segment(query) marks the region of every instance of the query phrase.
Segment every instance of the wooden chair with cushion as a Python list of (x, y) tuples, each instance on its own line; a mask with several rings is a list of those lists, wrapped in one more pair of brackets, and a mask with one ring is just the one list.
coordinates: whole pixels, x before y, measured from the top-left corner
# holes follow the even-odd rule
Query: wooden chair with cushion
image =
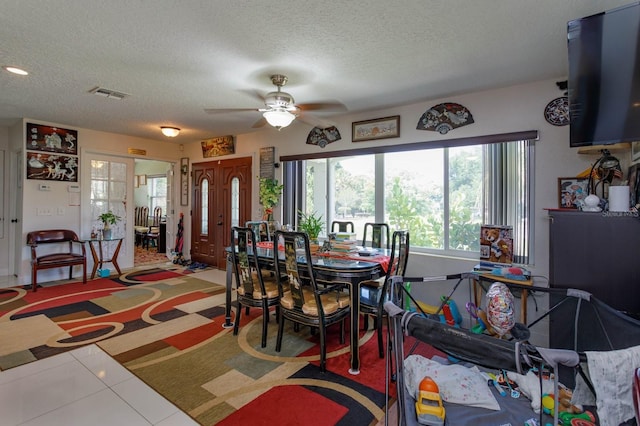
[(355, 231), (354, 223), (350, 221), (333, 221), (331, 225), (331, 232), (347, 232), (354, 233)]
[(237, 290), (237, 310), (233, 334), (238, 335), (243, 306), (247, 308), (247, 314), (250, 307), (262, 308), (263, 321), (261, 347), (266, 347), (267, 333), (269, 318), (269, 310), (270, 306), (276, 306), (276, 316), (279, 309), (279, 295), (278, 284), (275, 276), (263, 273), (256, 253), (256, 235), (251, 227), (232, 227), (231, 234), (231, 241), (235, 248), (231, 251)]
[[(280, 230), (275, 232), (274, 241), (284, 241), (284, 261), (279, 259), (278, 250), (274, 250), (274, 260), (280, 295), (280, 306), (276, 352), (280, 352), (283, 338), (285, 319), (297, 324), (311, 327), (313, 331), (318, 330), (320, 342), (320, 368), (322, 372), (326, 371), (326, 338), (327, 328), (335, 323), (340, 323), (340, 342), (344, 345), (345, 321), (350, 315), (350, 297), (348, 291), (350, 287), (343, 283), (334, 284), (330, 283), (323, 287), (317, 284), (311, 260), (310, 248), (308, 235), (303, 232), (285, 232)], [(298, 262), (298, 249), (306, 261)]]
[[(380, 248), (384, 248), (389, 249), (390, 239), (390, 232), (388, 224), (384, 223), (371, 223), (367, 222), (369, 223), (365, 223), (364, 228), (362, 246), (365, 247)], [(366, 238), (370, 235), (371, 239), (369, 242)]]
[[(83, 275), (83, 283), (87, 282), (86, 267), (86, 250), (84, 241), (80, 240), (75, 232), (71, 230), (61, 229), (49, 230), (32, 231), (27, 234), (27, 244), (31, 247), (32, 287), (34, 293), (37, 289), (37, 270), (64, 267), (69, 266), (69, 280), (72, 279), (73, 266), (78, 265), (82, 265)], [(49, 249), (47, 253), (41, 253), (40, 250), (44, 244), (52, 248), (54, 244), (61, 244), (66, 248), (68, 242), (68, 250), (52, 252)], [(73, 247), (78, 247), (75, 251)]]
[(154, 209), (152, 220), (148, 231), (144, 239), (144, 246), (149, 250), (149, 243), (153, 242), (154, 246), (158, 248), (158, 244), (157, 244), (160, 231), (160, 225), (162, 218), (162, 208), (157, 206)]
[(368, 316), (373, 316), (375, 320), (374, 325), (377, 330), (379, 353), (380, 358), (384, 358), (384, 350), (382, 338), (382, 332), (383, 320), (386, 316), (383, 305), (384, 303), (390, 277), (395, 275), (404, 277), (409, 255), (410, 240), (409, 235), (409, 231), (403, 230), (393, 232), (391, 253), (389, 263), (386, 274), (376, 280), (368, 280), (360, 283), (360, 313), (365, 314), (364, 328), (368, 329)]
[(144, 239), (146, 235), (149, 231), (149, 226), (148, 207), (144, 206), (137, 206), (134, 210), (134, 225), (135, 245), (138, 246), (144, 244)]

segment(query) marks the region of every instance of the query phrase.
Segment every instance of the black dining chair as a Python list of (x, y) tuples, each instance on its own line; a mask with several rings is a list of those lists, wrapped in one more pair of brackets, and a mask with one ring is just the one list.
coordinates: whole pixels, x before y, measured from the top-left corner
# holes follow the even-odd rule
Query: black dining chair
[[(291, 321), (295, 324), (307, 326), (318, 331), (320, 342), (320, 368), (321, 372), (326, 372), (326, 338), (327, 328), (335, 323), (340, 323), (340, 343), (344, 345), (345, 337), (345, 320), (350, 317), (350, 304), (349, 285), (342, 283), (335, 284), (328, 282), (326, 286), (318, 286), (312, 264), (308, 234), (301, 232), (293, 232), (275, 231), (274, 241), (284, 241), (284, 263), (278, 256), (278, 251), (274, 249), (274, 259), (276, 274), (278, 280), (280, 297), (280, 308), (278, 320), (278, 334), (276, 346), (276, 353), (281, 351), (284, 330), (285, 320)], [(298, 258), (303, 255), (304, 261)]]
[(364, 326), (365, 330), (368, 329), (368, 316), (374, 316), (374, 326), (377, 330), (379, 353), (380, 358), (384, 358), (383, 335), (383, 321), (386, 317), (386, 313), (383, 306), (385, 301), (389, 280), (392, 276), (404, 276), (408, 260), (410, 243), (409, 231), (405, 230), (401, 230), (393, 232), (391, 253), (387, 270), (385, 275), (375, 280), (368, 280), (360, 282), (360, 313), (365, 314)]
[[(362, 245), (364, 247), (380, 248), (384, 248), (389, 249), (390, 239), (390, 229), (387, 223), (373, 223), (367, 222), (364, 226)], [(369, 242), (366, 238), (370, 235), (371, 239)]]
[(353, 222), (349, 221), (333, 221), (331, 225), (331, 232), (347, 232), (354, 233), (355, 231), (355, 227)]
[(269, 310), (271, 306), (275, 306), (277, 316), (279, 308), (279, 298), (278, 283), (274, 276), (263, 273), (257, 256), (256, 243), (256, 236), (252, 229), (247, 227), (232, 227), (231, 236), (232, 248), (231, 252), (236, 282), (237, 300), (237, 310), (234, 327), (233, 334), (238, 335), (243, 306), (247, 308), (247, 314), (250, 307), (261, 308), (263, 317), (261, 347), (266, 347), (267, 333), (269, 318)]

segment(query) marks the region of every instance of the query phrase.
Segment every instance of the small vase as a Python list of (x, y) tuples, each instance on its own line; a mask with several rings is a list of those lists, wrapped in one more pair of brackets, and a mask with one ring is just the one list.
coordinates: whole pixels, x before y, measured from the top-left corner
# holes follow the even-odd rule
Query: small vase
[(109, 229), (103, 229), (102, 236), (103, 234), (103, 239), (107, 240), (111, 239), (112, 235), (112, 229), (108, 228)]

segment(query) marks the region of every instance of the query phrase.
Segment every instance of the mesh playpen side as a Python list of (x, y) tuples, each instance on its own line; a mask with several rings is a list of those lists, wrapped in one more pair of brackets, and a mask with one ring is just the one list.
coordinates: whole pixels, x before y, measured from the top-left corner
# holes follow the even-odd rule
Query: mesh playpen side
[[(578, 372), (582, 374), (578, 361), (586, 362), (585, 351), (608, 351), (640, 345), (640, 322), (611, 308), (588, 293), (572, 289), (553, 289), (507, 284), (509, 288), (515, 291), (519, 288), (540, 293), (549, 298), (550, 308), (526, 326), (530, 329), (546, 317), (550, 317), (549, 325), (555, 338), (551, 339), (555, 344), (553, 348), (538, 347), (524, 341), (498, 339), (485, 334), (477, 334), (465, 329), (451, 326), (441, 322), (437, 316), (404, 310), (406, 302), (411, 296), (405, 284), (412, 283), (413, 288), (420, 283), (427, 285), (436, 281), (450, 281), (455, 283), (448, 297), (452, 296), (461, 283), (473, 277), (473, 272), (446, 276), (413, 278), (393, 277), (389, 289), (389, 301), (385, 306), (389, 316), (389, 345), (390, 361), (388, 384), (395, 377), (398, 397), (399, 424), (406, 424), (406, 402), (403, 397), (405, 390), (403, 372), (403, 361), (405, 357), (403, 341), (405, 335), (411, 336), (434, 347), (452, 357), (490, 369), (504, 369), (521, 373), (524, 369), (549, 367), (559, 371), (554, 377), (566, 384), (573, 385), (574, 375)], [(586, 384), (594, 391), (590, 381), (584, 376)], [(445, 297), (438, 310), (447, 302)], [(395, 366), (395, 372), (391, 371), (391, 366)]]

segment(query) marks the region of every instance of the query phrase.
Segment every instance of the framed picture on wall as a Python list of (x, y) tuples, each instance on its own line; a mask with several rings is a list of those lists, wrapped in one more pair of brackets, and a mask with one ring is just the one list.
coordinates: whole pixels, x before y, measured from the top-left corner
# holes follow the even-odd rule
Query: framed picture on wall
[(181, 194), (180, 192), (181, 200), (181, 206), (185, 206), (188, 205), (189, 185), (189, 159), (186, 157), (182, 157), (180, 163), (180, 180)]
[(31, 123), (27, 123), (26, 138), (26, 149), (30, 150), (60, 153), (72, 155), (77, 155), (78, 132), (73, 130)]
[(584, 200), (588, 194), (588, 178), (566, 177), (558, 178), (558, 192), (559, 208), (577, 209), (582, 207), (584, 204)]
[(56, 154), (49, 154), (37, 152), (26, 152), (27, 166), (26, 179), (63, 181), (70, 182), (78, 182), (78, 158), (75, 156), (71, 156)]

